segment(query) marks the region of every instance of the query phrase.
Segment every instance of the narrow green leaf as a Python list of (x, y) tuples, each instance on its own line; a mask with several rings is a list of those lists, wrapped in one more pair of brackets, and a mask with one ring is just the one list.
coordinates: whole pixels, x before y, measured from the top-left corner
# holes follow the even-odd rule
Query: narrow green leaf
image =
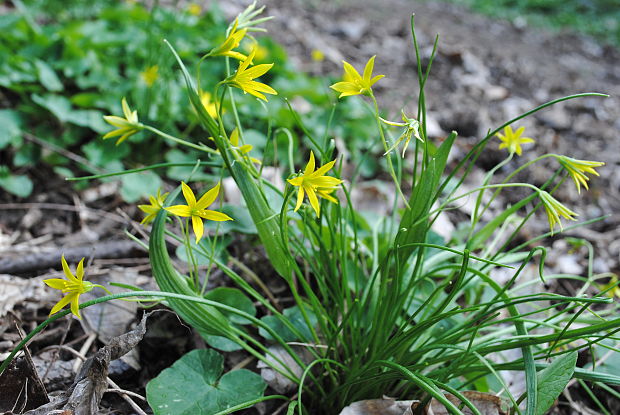
[[(429, 226), (427, 218), (433, 203), (438, 195), (439, 182), (446, 165), (449, 152), (456, 138), (456, 133), (452, 132), (442, 144), (423, 172), (410, 198), (409, 203), (410, 208), (404, 214), (399, 227), (399, 231), (395, 239), (395, 245), (400, 246), (416, 243), (422, 243), (426, 241), (427, 231)], [(415, 248), (413, 246), (399, 250), (400, 262), (405, 263), (410, 254)]]

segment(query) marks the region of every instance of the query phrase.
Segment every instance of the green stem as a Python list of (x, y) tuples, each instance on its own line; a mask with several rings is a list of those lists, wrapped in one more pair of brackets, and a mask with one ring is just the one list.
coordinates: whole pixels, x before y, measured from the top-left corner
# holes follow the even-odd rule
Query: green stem
[(395, 187), (399, 195), (402, 199), (408, 210), (410, 207), (407, 199), (402, 192), (400, 181), (397, 176), (392, 163), (391, 155), (389, 152), (389, 147), (384, 134), (383, 128), (381, 124), (378, 104), (376, 99), (374, 95), (371, 90), (369, 97), (372, 99), (375, 113), (375, 118), (380, 134), (381, 139), (386, 155), (385, 155), (387, 162), (389, 173), (394, 181)]
[(148, 125), (144, 125), (144, 129), (152, 132), (168, 140), (172, 141), (176, 143), (196, 150), (206, 152), (215, 155), (220, 155), (217, 151), (203, 144), (202, 143), (198, 145), (182, 139), (173, 136), (163, 132), (154, 127)]
[(68, 177), (64, 179), (67, 181), (75, 181), (99, 179), (104, 178), (129, 174), (160, 168), (173, 167), (192, 167), (198, 164), (201, 166), (222, 167), (222, 163), (210, 162), (182, 162), (180, 163), (171, 162), (167, 163), (160, 163), (138, 168), (109, 173), (77, 177)]

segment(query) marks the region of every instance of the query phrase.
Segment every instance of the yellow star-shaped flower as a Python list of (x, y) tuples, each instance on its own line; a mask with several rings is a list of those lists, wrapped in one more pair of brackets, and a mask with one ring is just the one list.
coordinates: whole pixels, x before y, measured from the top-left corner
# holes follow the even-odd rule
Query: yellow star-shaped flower
[(227, 215), (223, 213), (207, 209), (216, 199), (220, 189), (220, 183), (208, 191), (197, 201), (193, 192), (189, 186), (182, 182), (182, 192), (188, 205), (174, 205), (165, 209), (176, 216), (185, 217), (191, 217), (192, 225), (196, 239), (196, 244), (203, 237), (204, 231), (203, 219), (214, 221), (223, 221), (234, 220)]
[(339, 98), (355, 95), (370, 95), (372, 85), (385, 76), (383, 75), (377, 75), (372, 78), (372, 72), (374, 68), (375, 55), (367, 61), (362, 77), (354, 67), (345, 61), (343, 61), (344, 73), (344, 81), (336, 83), (329, 87), (340, 93)]
[(507, 148), (511, 154), (515, 153), (521, 157), (522, 151), (521, 144), (534, 143), (535, 141), (534, 139), (527, 137), (521, 137), (526, 127), (519, 127), (515, 133), (509, 125), (504, 128), (504, 134), (496, 133), (496, 136), (503, 142), (499, 145), (499, 149)]
[(122, 107), (125, 117), (125, 118), (114, 116), (105, 116), (103, 117), (106, 122), (117, 128), (117, 129), (109, 132), (103, 136), (103, 139), (107, 139), (121, 135), (121, 137), (116, 141), (116, 145), (118, 145), (131, 136), (141, 131), (144, 127), (138, 120), (137, 110), (132, 111), (128, 105), (126, 99), (122, 98)]
[(142, 225), (152, 222), (155, 218), (158, 212), (163, 208), (163, 204), (168, 194), (168, 193), (161, 194), (161, 189), (158, 189), (156, 196), (149, 196), (150, 205), (138, 205), (138, 208), (147, 214), (141, 222)]
[(252, 52), (240, 63), (236, 73), (227, 79), (225, 82), (244, 91), (244, 93), (249, 93), (254, 96), (267, 102), (267, 100), (263, 92), (268, 94), (277, 95), (277, 91), (266, 84), (253, 80), (265, 74), (273, 65), (273, 63), (256, 65), (248, 68), (251, 65), (257, 50), (256, 48), (253, 48)]
[(75, 276), (71, 271), (63, 255), (61, 260), (62, 266), (66, 279), (56, 278), (43, 280), (44, 283), (52, 288), (60, 290), (66, 295), (54, 306), (50, 312), (50, 316), (58, 312), (68, 304), (71, 303), (71, 311), (76, 317), (81, 319), (79, 308), (79, 296), (84, 293), (91, 291), (96, 286), (101, 287), (100, 285), (94, 284), (87, 281), (83, 281), (84, 271), (83, 263), (85, 258), (81, 259), (77, 267)]
[(296, 206), (294, 210), (297, 211), (302, 204), (306, 193), (310, 204), (318, 216), (320, 216), (320, 206), (317, 195), (334, 203), (339, 202), (331, 194), (342, 181), (342, 180), (324, 175), (334, 166), (336, 160), (327, 163), (315, 171), (315, 158), (313, 152), (311, 151), (310, 157), (303, 173), (299, 176), (288, 180), (291, 185), (299, 187)]

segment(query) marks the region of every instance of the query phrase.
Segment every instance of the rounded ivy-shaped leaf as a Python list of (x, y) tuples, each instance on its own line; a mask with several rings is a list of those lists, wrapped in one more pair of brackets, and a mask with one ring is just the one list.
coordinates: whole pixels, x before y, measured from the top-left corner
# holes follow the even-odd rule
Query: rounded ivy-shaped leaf
[(208, 345), (213, 348), (217, 349), (221, 351), (228, 352), (242, 350), (242, 347), (237, 343), (225, 337), (213, 335), (204, 335), (203, 337)]
[[(256, 309), (250, 299), (241, 291), (239, 289), (227, 287), (219, 287), (206, 293), (204, 297), (209, 300), (215, 301), (237, 309), (254, 317), (256, 314)], [(234, 313), (221, 309), (219, 310), (229, 318), (231, 322), (239, 324), (250, 324), (251, 321)]]
[[(300, 341), (310, 341), (312, 338), (312, 333), (305, 320), (298, 306), (295, 306), (284, 310), (283, 314), (285, 319), (286, 319), (298, 330), (302, 337), (296, 334), (288, 327), (284, 324), (282, 316), (271, 315), (262, 317), (261, 321), (267, 325), (281, 337), (285, 342)], [(310, 310), (306, 310), (308, 318), (312, 326), (316, 326), (318, 320), (314, 314)], [(275, 340), (271, 334), (262, 328), (259, 328), (259, 334), (267, 340)]]
[(263, 396), (266, 385), (259, 375), (248, 370), (243, 369), (231, 371), (221, 376), (223, 369), (223, 357), (214, 350), (202, 349), (192, 351), (186, 354), (148, 383), (146, 388), (147, 400), (155, 415), (211, 415), (231, 407), (255, 400)]

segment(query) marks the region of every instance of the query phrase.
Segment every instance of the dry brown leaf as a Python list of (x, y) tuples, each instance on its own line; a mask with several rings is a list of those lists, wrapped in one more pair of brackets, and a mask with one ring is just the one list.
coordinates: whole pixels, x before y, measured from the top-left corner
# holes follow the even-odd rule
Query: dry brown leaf
[(44, 415), (60, 410), (71, 411), (76, 415), (94, 415), (99, 413), (99, 403), (107, 386), (108, 369), (110, 362), (121, 357), (137, 346), (146, 332), (146, 322), (150, 314), (144, 315), (140, 323), (134, 330), (112, 339), (109, 344), (100, 349), (91, 357), (85, 361), (72, 386), (65, 392), (58, 396), (50, 403), (28, 412), (27, 415)]
[(413, 415), (412, 409), (413, 405), (418, 403), (420, 401), (398, 401), (392, 398), (384, 398), (382, 399), (378, 399), (366, 400), (355, 402), (344, 408), (340, 413), (340, 415)]
[[(508, 415), (505, 402), (499, 397), (492, 394), (473, 391), (461, 392), (480, 412), (483, 415)], [(424, 414), (427, 415), (450, 415), (449, 411), (439, 402), (434, 397), (426, 407)], [(445, 394), (446, 398), (458, 407), (461, 405), (461, 401), (452, 394)], [(471, 409), (464, 407), (460, 410), (466, 415), (472, 415)], [(411, 409), (416, 409), (417, 403)]]

